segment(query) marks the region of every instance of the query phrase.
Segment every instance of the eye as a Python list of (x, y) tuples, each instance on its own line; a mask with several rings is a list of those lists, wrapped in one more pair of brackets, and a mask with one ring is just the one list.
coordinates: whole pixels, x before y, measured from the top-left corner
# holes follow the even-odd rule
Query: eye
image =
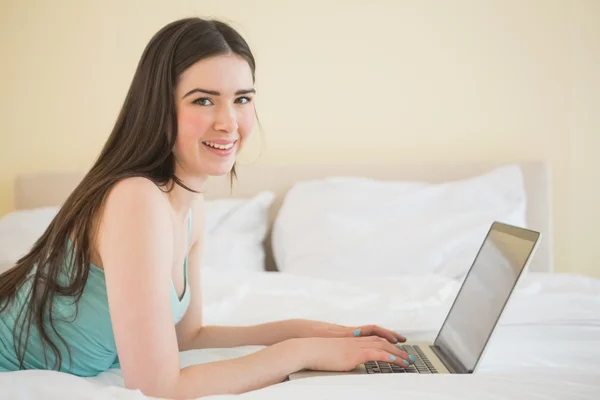
[(244, 96), (236, 99), (236, 102), (240, 104), (246, 104), (250, 102), (251, 102), (252, 98), (245, 96)]
[(209, 98), (203, 97), (201, 98), (199, 98), (192, 102), (195, 104), (202, 106), (207, 106), (213, 104), (211, 100)]

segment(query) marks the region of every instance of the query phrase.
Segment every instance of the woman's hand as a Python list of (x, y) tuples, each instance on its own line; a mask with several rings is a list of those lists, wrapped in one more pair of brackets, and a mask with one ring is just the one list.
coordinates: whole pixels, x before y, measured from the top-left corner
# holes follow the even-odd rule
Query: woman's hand
[(378, 336), (369, 336), (367, 337), (332, 338), (314, 338), (291, 339), (285, 342), (294, 357), (300, 358), (303, 368), (311, 370), (340, 372), (349, 371), (361, 364), (370, 361), (381, 361), (396, 364), (404, 368), (408, 367), (413, 361), (409, 355), (392, 344)]
[(346, 326), (317, 321), (301, 319), (294, 319), (286, 322), (286, 328), (290, 333), (289, 337), (296, 338), (344, 338), (353, 337), (376, 336), (385, 339), (391, 343), (405, 342), (406, 338), (394, 332), (376, 325), (350, 326)]

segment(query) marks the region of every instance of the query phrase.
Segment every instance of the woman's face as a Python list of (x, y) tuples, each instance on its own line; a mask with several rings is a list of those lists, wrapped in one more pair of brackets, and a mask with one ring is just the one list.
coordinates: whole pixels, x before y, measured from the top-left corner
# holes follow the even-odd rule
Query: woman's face
[(184, 177), (206, 179), (206, 177), (224, 175), (231, 171), (237, 155), (253, 129), (255, 112), (253, 100), (254, 88), (251, 69), (246, 61), (236, 54), (217, 56), (199, 61), (187, 69), (181, 76), (177, 85), (175, 96), (177, 110), (178, 132), (174, 150), (176, 161), (176, 172), (180, 178)]

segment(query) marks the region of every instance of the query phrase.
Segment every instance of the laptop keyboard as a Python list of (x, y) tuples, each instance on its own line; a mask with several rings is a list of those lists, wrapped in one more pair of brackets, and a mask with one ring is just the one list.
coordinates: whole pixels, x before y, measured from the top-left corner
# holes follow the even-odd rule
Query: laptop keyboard
[(378, 361), (373, 361), (365, 362), (366, 371), (370, 374), (385, 373), (415, 373), (426, 374), (437, 373), (437, 371), (426, 356), (418, 346), (406, 345), (396, 346), (415, 358), (415, 362), (405, 368), (393, 363)]

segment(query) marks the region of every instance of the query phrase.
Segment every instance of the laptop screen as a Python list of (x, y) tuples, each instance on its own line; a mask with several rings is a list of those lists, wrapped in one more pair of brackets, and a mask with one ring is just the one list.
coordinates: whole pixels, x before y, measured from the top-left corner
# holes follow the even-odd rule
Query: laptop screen
[(498, 223), (493, 223), (459, 291), (434, 344), (458, 360), (467, 371), (473, 371), (516, 283), (534, 248), (539, 237), (539, 233)]

